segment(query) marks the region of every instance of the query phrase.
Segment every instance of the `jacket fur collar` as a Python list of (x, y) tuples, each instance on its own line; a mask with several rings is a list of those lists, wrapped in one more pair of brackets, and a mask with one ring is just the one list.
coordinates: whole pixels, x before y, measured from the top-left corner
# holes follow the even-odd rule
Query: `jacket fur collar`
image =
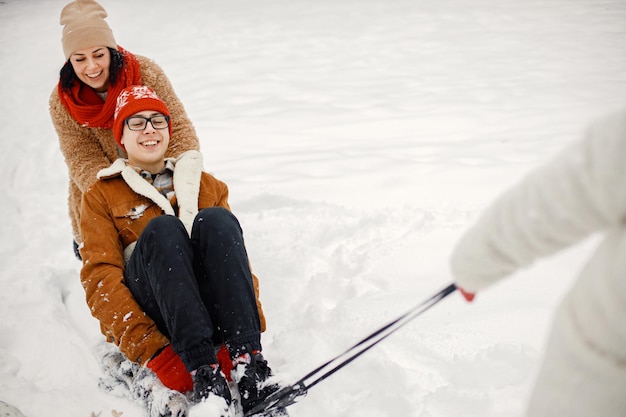
[[(198, 200), (203, 164), (202, 156), (199, 151), (192, 150), (182, 153), (178, 158), (166, 158), (171, 160), (175, 167), (173, 178), (173, 183), (179, 210), (179, 217), (190, 236), (194, 219), (198, 212)], [(156, 204), (168, 215), (176, 215), (168, 199), (164, 196), (131, 167), (127, 165), (124, 159), (117, 159), (112, 165), (99, 171), (97, 175), (98, 180), (121, 176), (131, 189), (138, 194), (148, 198)]]

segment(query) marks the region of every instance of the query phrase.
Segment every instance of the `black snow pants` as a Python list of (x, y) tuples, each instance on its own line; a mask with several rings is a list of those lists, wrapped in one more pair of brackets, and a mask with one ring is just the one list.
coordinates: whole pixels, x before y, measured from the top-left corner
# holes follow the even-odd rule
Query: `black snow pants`
[(130, 258), (126, 264), (125, 281), (137, 302), (148, 316), (154, 320), (158, 328), (171, 342), (173, 350), (180, 356), (189, 372), (203, 365), (216, 363), (216, 348), (224, 343), (232, 356), (261, 349), (260, 338), (260, 323), (249, 263), (239, 222), (232, 213), (221, 207), (202, 209), (195, 218), (190, 238), (183, 224), (177, 217), (165, 215), (152, 219), (142, 233)]

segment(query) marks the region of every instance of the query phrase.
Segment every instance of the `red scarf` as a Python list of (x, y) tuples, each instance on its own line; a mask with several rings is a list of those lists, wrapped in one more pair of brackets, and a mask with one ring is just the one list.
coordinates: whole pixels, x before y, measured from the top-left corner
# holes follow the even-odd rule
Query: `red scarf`
[(124, 88), (134, 85), (141, 85), (141, 72), (139, 62), (135, 56), (118, 45), (118, 50), (122, 53), (124, 61), (123, 68), (118, 79), (115, 84), (108, 87), (106, 102), (90, 87), (77, 79), (72, 86), (69, 92), (63, 91), (60, 81), (58, 85), (58, 93), (62, 103), (74, 119), (84, 127), (93, 127), (109, 129), (113, 126), (114, 113), (117, 98), (119, 94)]

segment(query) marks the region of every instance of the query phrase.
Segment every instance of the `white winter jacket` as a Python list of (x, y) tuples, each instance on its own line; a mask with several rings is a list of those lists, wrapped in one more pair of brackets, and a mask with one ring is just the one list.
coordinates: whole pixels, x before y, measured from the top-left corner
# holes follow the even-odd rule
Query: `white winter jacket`
[(621, 113), (593, 125), (582, 140), (572, 145), (545, 166), (532, 172), (520, 183), (501, 196), (460, 239), (451, 257), (451, 268), (458, 286), (472, 292), (478, 291), (543, 257), (571, 245), (596, 232), (602, 233), (604, 238), (562, 303), (556, 315), (542, 367), (528, 410), (528, 416), (607, 417), (626, 417), (626, 113)]

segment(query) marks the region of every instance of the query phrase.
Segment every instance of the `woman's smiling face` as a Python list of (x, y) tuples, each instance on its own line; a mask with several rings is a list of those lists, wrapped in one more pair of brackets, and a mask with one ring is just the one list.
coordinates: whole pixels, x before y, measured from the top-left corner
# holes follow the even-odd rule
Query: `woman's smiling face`
[(70, 57), (70, 62), (79, 80), (100, 93), (107, 91), (109, 84), (109, 80), (111, 57), (110, 52), (106, 46), (95, 46), (75, 51)]

